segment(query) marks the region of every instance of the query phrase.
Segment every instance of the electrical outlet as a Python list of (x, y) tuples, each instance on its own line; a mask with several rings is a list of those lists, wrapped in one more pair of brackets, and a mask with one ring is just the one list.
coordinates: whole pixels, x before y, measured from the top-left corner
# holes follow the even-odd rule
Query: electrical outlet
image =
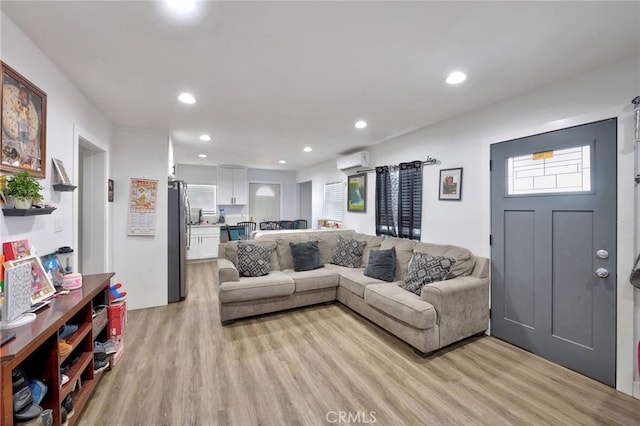
[(55, 215), (54, 218), (54, 232), (58, 233), (63, 231), (63, 225), (62, 220), (63, 216), (61, 215)]

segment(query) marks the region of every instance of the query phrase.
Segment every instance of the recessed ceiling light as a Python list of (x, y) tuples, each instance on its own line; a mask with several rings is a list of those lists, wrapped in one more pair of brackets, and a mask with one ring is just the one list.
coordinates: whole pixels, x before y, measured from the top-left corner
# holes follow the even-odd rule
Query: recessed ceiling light
[(461, 83), (466, 80), (467, 76), (463, 73), (459, 71), (455, 71), (455, 72), (450, 73), (447, 77), (445, 81), (449, 84), (457, 84)]
[(279, 163), (282, 164), (286, 164), (286, 160), (279, 160)]
[(199, 138), (201, 139), (199, 140), (205, 141), (209, 141), (211, 140), (211, 136), (207, 134), (202, 134)]
[(312, 150), (312, 148), (310, 147), (305, 147), (303, 150), (306, 152), (311, 152)]
[(361, 120), (359, 121), (357, 121), (354, 126), (355, 126), (355, 128), (361, 129), (367, 127), (367, 123), (365, 121)]
[(178, 96), (178, 100), (186, 104), (194, 104), (196, 101), (195, 97), (192, 94), (185, 92), (183, 93), (182, 93)]
[(207, 158), (207, 155), (205, 154), (199, 154), (198, 157), (203, 158)]
[(192, 11), (195, 7), (195, 1), (193, 0), (165, 0), (166, 3), (176, 9), (182, 12), (187, 12)]

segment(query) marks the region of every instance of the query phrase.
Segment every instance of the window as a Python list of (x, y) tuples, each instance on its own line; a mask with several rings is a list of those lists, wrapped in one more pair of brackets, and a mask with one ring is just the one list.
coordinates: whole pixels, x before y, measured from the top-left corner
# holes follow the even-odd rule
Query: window
[(191, 209), (202, 209), (202, 215), (216, 215), (217, 210), (216, 189), (216, 185), (205, 185), (189, 184), (187, 187), (187, 193), (189, 200)]
[(415, 161), (410, 163), (402, 163), (398, 166), (384, 166), (376, 168), (376, 235), (383, 235), (420, 240), (421, 232), (422, 186), (422, 161)]
[(324, 185), (324, 206), (323, 215), (325, 219), (340, 222), (342, 222), (343, 218), (344, 199), (343, 198), (343, 182), (335, 182), (333, 183), (328, 183)]
[(507, 195), (517, 195), (547, 193), (591, 192), (591, 145), (586, 145), (569, 148), (535, 153), (521, 156), (507, 158)]

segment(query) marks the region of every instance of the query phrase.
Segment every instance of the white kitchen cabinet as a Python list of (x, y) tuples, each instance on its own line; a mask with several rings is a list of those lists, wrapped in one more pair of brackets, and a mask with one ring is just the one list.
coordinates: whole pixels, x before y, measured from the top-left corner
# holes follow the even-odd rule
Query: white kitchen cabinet
[(244, 205), (248, 204), (248, 188), (247, 169), (245, 168), (218, 166), (217, 198), (217, 204), (224, 205)]
[(218, 246), (220, 242), (220, 227), (214, 226), (191, 226), (191, 234), (190, 247), (187, 253), (187, 260), (193, 260), (213, 258), (218, 257)]

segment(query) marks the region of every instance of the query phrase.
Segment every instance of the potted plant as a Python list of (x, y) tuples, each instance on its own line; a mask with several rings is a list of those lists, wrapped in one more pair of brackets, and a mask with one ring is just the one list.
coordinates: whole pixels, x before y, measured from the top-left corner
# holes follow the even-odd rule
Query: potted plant
[(27, 171), (23, 171), (14, 174), (6, 179), (5, 187), (3, 193), (12, 200), (14, 208), (21, 209), (27, 209), (31, 208), (32, 202), (44, 199), (40, 192), (43, 188), (40, 184), (37, 178), (33, 177)]

